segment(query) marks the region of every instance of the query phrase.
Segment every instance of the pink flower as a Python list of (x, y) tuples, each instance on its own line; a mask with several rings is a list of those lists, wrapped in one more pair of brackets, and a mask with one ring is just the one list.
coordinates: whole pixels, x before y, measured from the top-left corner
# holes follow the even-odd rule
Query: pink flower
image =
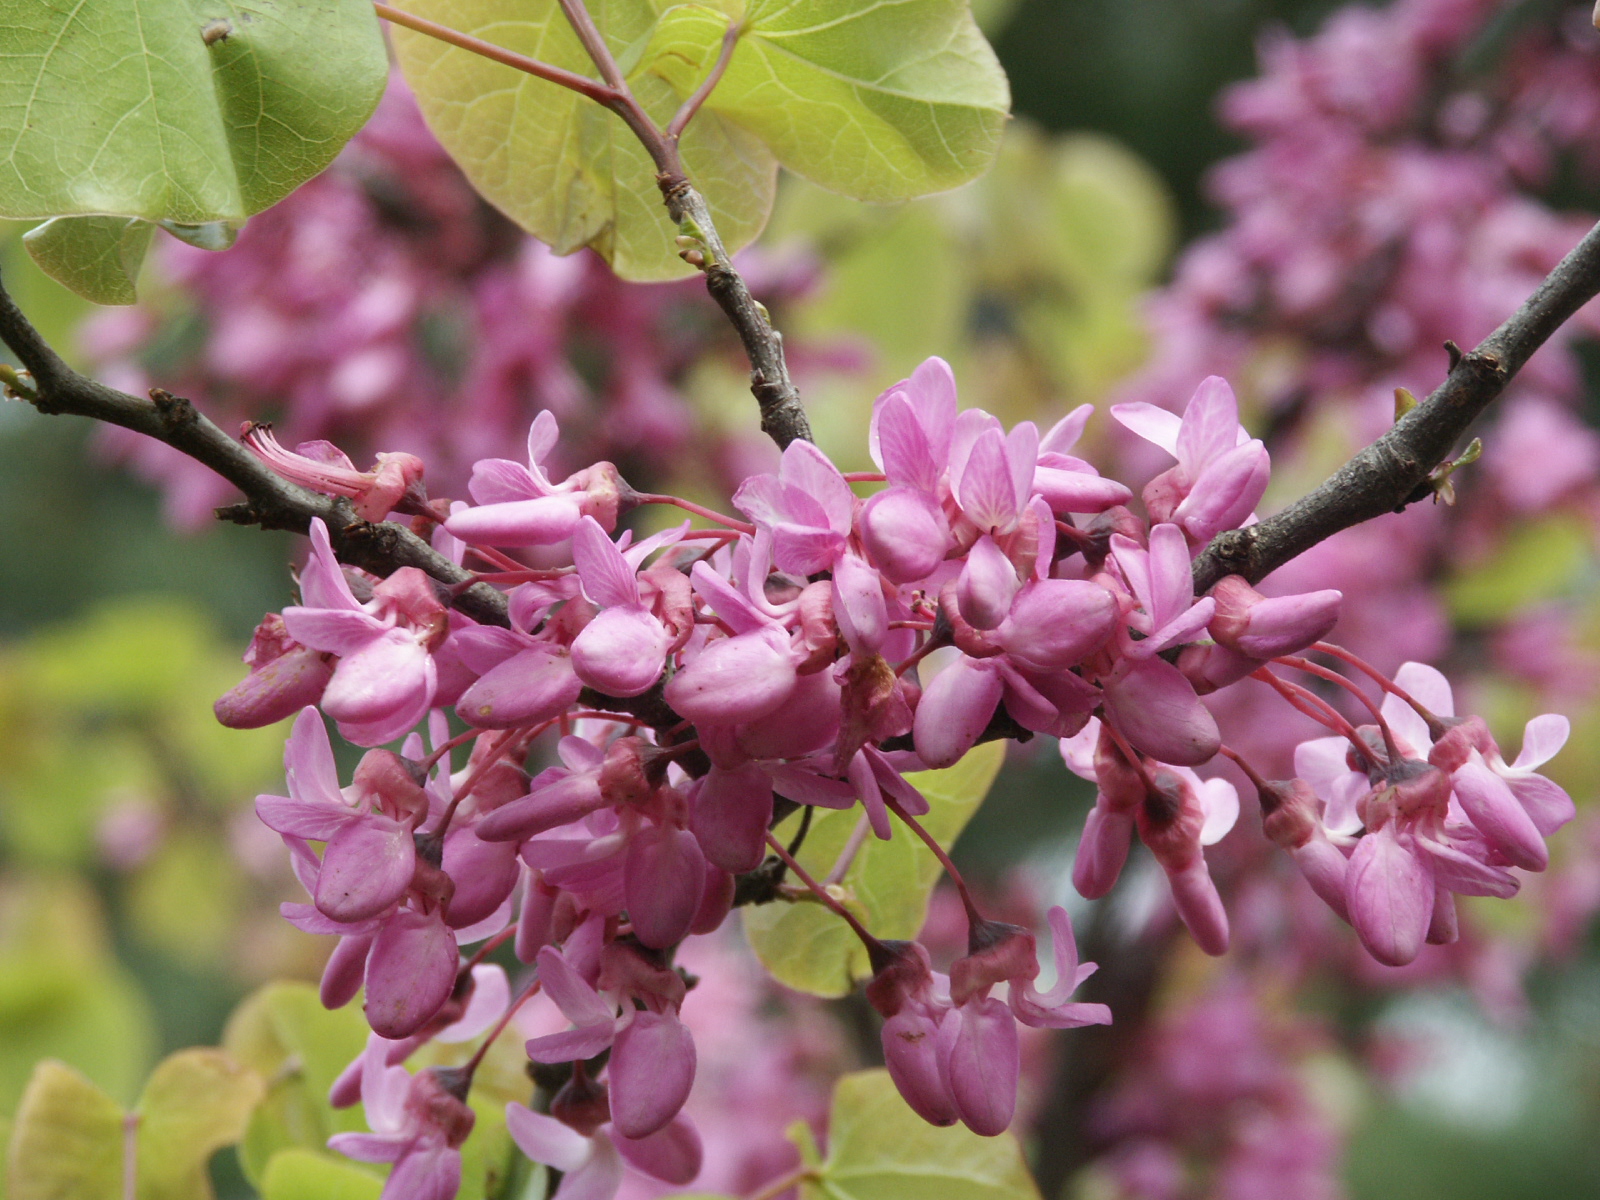
[(611, 463), (596, 463), (559, 484), (552, 483), (541, 464), (555, 446), (559, 433), (555, 417), (547, 409), (536, 416), (528, 432), (528, 466), (502, 459), (483, 459), (475, 464), (469, 490), (480, 506), (453, 513), (444, 525), (448, 532), (466, 542), (509, 547), (558, 544), (571, 536), (584, 516), (594, 517), (606, 532), (615, 527), (623, 484)]
[(398, 738), (418, 723), (432, 702), (439, 676), (432, 654), (450, 633), (447, 611), (435, 594), (432, 581), (417, 568), (402, 568), (373, 587), (369, 603), (358, 603), (333, 553), (325, 524), (318, 518), (311, 522), (312, 554), (301, 576), (302, 605), (285, 608), (282, 618), (289, 633), (302, 645), (341, 656), (321, 700), (323, 710), (339, 723), (341, 733), (355, 744), (373, 746)]
[(379, 453), (376, 466), (370, 472), (358, 472), (344, 452), (325, 440), (301, 443), (293, 453), (284, 448), (273, 435), (269, 424), (247, 422), (241, 434), (244, 445), (280, 475), (311, 489), (352, 499), (357, 515), (368, 522), (380, 522), (393, 510), (404, 507), (408, 511), (426, 511), (426, 492), (422, 485), (424, 465), (416, 456), (405, 453)]
[[(676, 1016), (682, 997), (682, 983), (670, 971), (664, 988), (659, 984), (650, 990), (621, 986), (603, 996), (570, 965), (563, 953), (548, 945), (539, 951), (537, 960), (545, 992), (576, 1027), (570, 1031), (533, 1039), (526, 1044), (529, 1057), (537, 1062), (582, 1062), (611, 1047), (608, 1065), (611, 1116), (620, 1135), (640, 1140), (663, 1129), (678, 1113), (690, 1093), (697, 1059), (692, 1037)], [(648, 1007), (636, 1008), (635, 999)]]
[(394, 1163), (383, 1190), (383, 1200), (453, 1200), (460, 1185), (461, 1157), (459, 1149), (473, 1128), (476, 1117), (465, 1101), (465, 1076), (449, 1068), (432, 1068), (413, 1076), (402, 1066), (387, 1066), (382, 1041), (370, 1042), (362, 1061), (361, 1098), (372, 1133), (337, 1133), (328, 1140), (329, 1147), (359, 1161)]
[(1149, 483), (1143, 494), (1152, 522), (1175, 522), (1195, 545), (1204, 545), (1220, 532), (1247, 524), (1268, 483), (1270, 463), (1261, 441), (1252, 439), (1238, 423), (1237, 406), (1231, 387), (1221, 378), (1213, 375), (1202, 382), (1181, 417), (1139, 401), (1112, 406), (1112, 415), (1129, 429), (1178, 458), (1178, 465)]

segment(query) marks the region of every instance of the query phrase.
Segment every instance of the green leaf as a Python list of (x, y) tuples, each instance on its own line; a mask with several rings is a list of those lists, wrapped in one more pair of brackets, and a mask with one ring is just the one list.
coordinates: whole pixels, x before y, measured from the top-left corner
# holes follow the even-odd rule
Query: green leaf
[[(855, 979), (870, 974), (864, 949), (845, 923), (817, 902), (777, 902), (745, 910), (745, 934), (761, 962), (778, 981), (794, 989), (829, 998), (843, 996), (853, 988)], [(890, 841), (880, 841), (869, 833), (841, 881), (844, 901), (874, 935), (888, 940), (915, 937), (925, 920), (929, 896), (942, 871), (932, 853), (908, 830), (897, 826)], [(909, 774), (906, 779), (928, 799), (932, 810), (919, 821), (944, 848), (951, 846), (991, 786), (1005, 755), (1004, 742), (990, 742), (975, 748), (950, 769)], [(847, 810), (815, 810), (810, 831), (797, 859), (819, 880), (830, 872), (864, 816), (858, 807)], [(795, 814), (774, 831), (784, 840), (793, 836), (801, 816)]]
[[(649, 155), (618, 117), (577, 93), (398, 27), (393, 35), (399, 61), (431, 129), (479, 191), (512, 219), (563, 255), (590, 245), (624, 278), (644, 281), (677, 278), (694, 273), (677, 255), (677, 230), (664, 208)], [(775, 188), (776, 161), (755, 136), (712, 112), (693, 121), (680, 142), (686, 171), (707, 198), (721, 236), (732, 252), (752, 240), (765, 224)], [(407, 10), (544, 62), (592, 76), (592, 65), (553, 0), (415, 0)], [(616, 57), (647, 37), (657, 17), (648, 0), (597, 0), (589, 6)], [(644, 75), (634, 81), (635, 94), (659, 125), (667, 124), (680, 101), (668, 83), (655, 75)]]
[(54, 218), (24, 234), (23, 243), (41, 270), (88, 300), (105, 305), (133, 304), (136, 299), (135, 282), (156, 226), (139, 218), (91, 216)]
[(1038, 1200), (1040, 1194), (1025, 1165), (1018, 1143), (1010, 1133), (991, 1138), (980, 1137), (960, 1125), (942, 1128), (927, 1124), (906, 1105), (885, 1070), (870, 1070), (845, 1076), (836, 1087), (830, 1118), (827, 1159), (821, 1164), (819, 1180), (802, 1183), (802, 1200), (996, 1200)]
[[(0, 161), (0, 217), (117, 216), (193, 227), (240, 220), (275, 203), (326, 166), (374, 110), (387, 78), (387, 60), (375, 15), (365, 0), (83, 0), (0, 0), (6, 70), (0, 74), (0, 132), (9, 148)], [(131, 287), (132, 271), (117, 272), (127, 261), (127, 233), (63, 227), (40, 235), (43, 266), (69, 287), (82, 280), (106, 295)]]
[(240, 1167), (252, 1182), (260, 1186), (269, 1161), (280, 1151), (292, 1147), (321, 1150), (332, 1133), (367, 1129), (359, 1107), (334, 1111), (328, 1103), (328, 1091), (340, 1072), (363, 1050), (368, 1030), (357, 1005), (330, 1012), (322, 1007), (315, 987), (308, 984), (283, 982), (270, 984), (248, 997), (231, 1016), (223, 1035), (223, 1048), (235, 1059), (268, 1081), (266, 1098), (256, 1109), (239, 1147)]
[(349, 1161), (303, 1148), (289, 1148), (274, 1154), (266, 1167), (261, 1183), (262, 1200), (377, 1200), (384, 1185), (381, 1177)]
[(888, 202), (952, 188), (973, 179), (987, 167), (997, 152), (1010, 104), (1008, 84), (995, 55), (973, 21), (967, 0), (808, 0), (751, 0), (741, 13), (691, 3), (667, 9), (642, 59), (650, 69), (670, 81), (680, 96), (688, 96), (715, 64), (729, 18), (740, 21), (743, 30), (725, 73), (707, 101), (705, 109), (728, 117), (760, 136), (784, 166), (825, 187), (862, 200)]
[(260, 1075), (215, 1048), (191, 1048), (175, 1053), (163, 1061), (152, 1074), (138, 1105), (138, 1200), (208, 1200), (212, 1195), (207, 1169), (211, 1153), (239, 1140), (265, 1089)]
[(79, 1072), (55, 1060), (45, 1060), (36, 1067), (26, 1089), (12, 1129), (7, 1158), (7, 1195), (13, 1200), (111, 1200), (122, 1195), (123, 1169), (123, 1112), (120, 1106)]

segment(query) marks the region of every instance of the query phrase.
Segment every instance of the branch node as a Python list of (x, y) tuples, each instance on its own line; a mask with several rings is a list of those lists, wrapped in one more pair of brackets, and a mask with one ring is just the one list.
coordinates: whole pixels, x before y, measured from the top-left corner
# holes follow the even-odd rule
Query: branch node
[(1446, 340), (1443, 345), (1449, 359), (1449, 369), (1453, 371), (1462, 361), (1464, 354), (1459, 345), (1452, 340)]
[(198, 414), (190, 400), (176, 396), (162, 388), (156, 387), (148, 390), (163, 424), (169, 432), (195, 422), (198, 418)]

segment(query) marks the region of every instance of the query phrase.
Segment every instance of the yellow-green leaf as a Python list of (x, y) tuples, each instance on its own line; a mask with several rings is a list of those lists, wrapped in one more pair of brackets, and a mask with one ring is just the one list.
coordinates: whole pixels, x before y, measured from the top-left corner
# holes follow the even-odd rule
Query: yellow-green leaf
[(87, 299), (103, 305), (133, 304), (136, 299), (136, 280), (155, 228), (154, 224), (132, 217), (87, 216), (54, 218), (25, 233), (23, 243), (41, 270)]
[[(853, 988), (855, 979), (868, 974), (866, 951), (844, 922), (818, 903), (781, 901), (745, 910), (745, 934), (759, 958), (778, 981), (790, 987), (824, 997), (841, 997)], [(890, 939), (914, 938), (924, 924), (929, 896), (942, 870), (928, 849), (907, 829), (898, 826), (889, 842), (867, 835), (841, 881), (846, 903), (876, 937)], [(991, 786), (1005, 755), (1003, 741), (980, 745), (949, 769), (909, 774), (906, 778), (928, 799), (932, 809), (920, 822), (946, 849), (953, 843)], [(863, 811), (858, 807), (847, 810), (815, 810), (810, 830), (797, 859), (819, 880), (829, 873), (855, 832)], [(777, 837), (792, 838), (800, 818), (797, 813), (777, 828)]]
[[(618, 117), (574, 92), (424, 36), (396, 28), (395, 43), (401, 66), (431, 129), (481, 193), (516, 222), (562, 254), (593, 246), (623, 278), (648, 281), (681, 277), (693, 271), (677, 257), (676, 229), (665, 210), (648, 153)], [(713, 113), (703, 113), (683, 135), (681, 151), (686, 170), (708, 200), (721, 237), (732, 251), (748, 243), (763, 228), (772, 203), (777, 163), (756, 136)], [(407, 10), (548, 63), (591, 76), (595, 70), (553, 0), (417, 0)], [(625, 58), (630, 47), (648, 37), (657, 15), (647, 0), (597, 0), (589, 6), (615, 56)], [(646, 74), (633, 80), (637, 97), (660, 125), (668, 123), (680, 100), (667, 81)]]
[[(0, 139), (0, 216), (35, 218), (67, 216), (122, 217), (194, 227), (241, 220), (277, 201), (327, 165), (373, 111), (385, 85), (388, 61), (369, 0), (5, 0), (0, 0)], [(46, 269), (70, 287), (80, 280), (106, 290), (131, 285), (131, 272), (115, 283), (126, 245), (107, 257), (112, 231), (63, 228), (43, 235)], [(72, 257), (76, 246), (102, 265), (98, 271)]]
[(159, 1064), (148, 1082), (138, 1106), (137, 1157), (138, 1200), (208, 1200), (212, 1195), (207, 1169), (210, 1154), (239, 1140), (264, 1092), (262, 1077), (215, 1048), (191, 1048), (175, 1053)]
[(248, 1179), (260, 1186), (268, 1164), (279, 1151), (292, 1147), (322, 1150), (332, 1133), (366, 1129), (359, 1106), (335, 1111), (328, 1103), (328, 1092), (337, 1075), (363, 1050), (368, 1030), (357, 1005), (330, 1012), (322, 1007), (315, 987), (304, 983), (271, 983), (247, 998), (231, 1016), (223, 1035), (223, 1049), (237, 1061), (255, 1070), (267, 1083), (266, 1097), (255, 1110), (240, 1145), (239, 1160)]
[(820, 1178), (802, 1183), (802, 1200), (1007, 1200), (1039, 1200), (1039, 1192), (1026, 1167), (1018, 1143), (1009, 1132), (993, 1138), (982, 1137), (959, 1125), (941, 1128), (927, 1124), (906, 1105), (885, 1070), (871, 1070), (845, 1076), (837, 1085), (830, 1115), (827, 1158), (820, 1166)]
[(718, 55), (729, 19), (740, 22), (741, 34), (725, 73), (705, 105), (758, 134), (784, 166), (823, 186), (866, 201), (887, 202), (950, 189), (979, 175), (996, 154), (1010, 105), (1009, 87), (999, 63), (974, 21), (967, 0), (807, 0), (753, 0), (742, 6), (733, 0), (727, 12), (698, 3), (667, 8), (642, 61), (686, 97), (709, 72)]
[(383, 1179), (378, 1175), (350, 1161), (307, 1149), (289, 1148), (274, 1154), (266, 1167), (261, 1183), (262, 1200), (377, 1200), (383, 1189)]
[(37, 1065), (25, 1092), (11, 1133), (7, 1158), (7, 1195), (13, 1200), (114, 1200), (122, 1195), (124, 1130), (122, 1108), (80, 1073), (58, 1061), (46, 1060)]

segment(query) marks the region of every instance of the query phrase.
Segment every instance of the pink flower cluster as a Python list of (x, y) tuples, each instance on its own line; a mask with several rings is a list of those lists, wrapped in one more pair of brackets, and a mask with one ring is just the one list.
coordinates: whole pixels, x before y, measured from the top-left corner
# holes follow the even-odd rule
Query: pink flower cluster
[[(860, 807), (864, 832), (931, 840), (918, 821), (930, 808), (905, 773), (952, 765), (983, 738), (1049, 736), (1098, 788), (1073, 880), (1091, 898), (1111, 889), (1136, 833), (1168, 875), (1174, 907), (1207, 953), (1226, 952), (1228, 917), (1202, 854), (1238, 817), (1236, 789), (1194, 772), (1226, 748), (1202, 696), (1251, 676), (1270, 679), (1291, 703), (1321, 711), (1266, 669), (1273, 664), (1333, 675), (1298, 658), (1336, 623), (1338, 592), (1264, 597), (1236, 577), (1196, 599), (1190, 561), (1217, 532), (1248, 523), (1268, 481), (1267, 451), (1240, 428), (1231, 389), (1209, 378), (1179, 417), (1136, 403), (1112, 414), (1177, 460), (1143, 490), (1149, 525), (1126, 507), (1131, 491), (1070, 452), (1090, 413), (1086, 405), (1045, 433), (960, 407), (949, 366), (933, 358), (875, 402), (871, 450), (883, 473), (849, 479), (809, 442), (792, 443), (775, 473), (747, 478), (732, 499), (746, 520), (631, 489), (608, 462), (556, 479), (546, 467), (558, 434), (549, 413), (533, 422), (526, 462), (484, 459), (472, 471), (473, 506), (428, 498), (411, 460), (388, 458), (364, 474), (323, 443), (290, 452), (251, 428), (245, 440), (280, 473), (374, 510), (392, 503), (434, 527), (435, 544), (509, 591), (510, 627), (480, 625), (450, 608), (451, 592), (411, 567), (379, 580), (339, 565), (318, 522), (297, 605), (266, 621), (251, 650), (252, 675), (217, 704), (228, 724), (259, 725), (299, 712), (286, 757), (289, 797), (261, 796), (257, 811), (288, 845), (311, 902), (284, 909), (301, 929), (340, 937), (322, 982), (325, 1002), (342, 1005), (361, 989), (382, 1062), (361, 1069), (409, 1114), (362, 1153), (424, 1154), (441, 1180), (465, 1131), (450, 1103), (462, 1081), (384, 1082), (418, 1041), (463, 1028), (485, 985), (458, 947), (511, 941), (534, 981), (515, 999), (496, 989), (499, 1022), (540, 989), (573, 1027), (527, 1043), (535, 1063), (571, 1065), (546, 1114), (512, 1106), (511, 1133), (527, 1153), (566, 1172), (562, 1195), (608, 1195), (625, 1163), (678, 1184), (699, 1170), (699, 1137), (681, 1112), (695, 1079), (696, 1047), (680, 1016), (690, 982), (672, 964), (679, 943), (722, 924), (745, 880), (789, 869), (866, 942), (889, 1069), (909, 1104), (930, 1121), (997, 1135), (1012, 1122), (1020, 1064), (1017, 1024), (1062, 1029), (1111, 1020), (1105, 1006), (1068, 1000), (1094, 965), (1079, 965), (1066, 913), (1051, 910), (1057, 981), (1042, 992), (1033, 934), (983, 918), (967, 891), (968, 954), (938, 975), (920, 945), (877, 940), (806, 875), (768, 830), (795, 806)], [(1352, 829), (1304, 783), (1262, 786), (1269, 828), (1382, 959), (1405, 953), (1401, 889), (1423, 872), (1443, 890), (1467, 890), (1457, 859), (1472, 858), (1497, 880), (1544, 865), (1527, 827), (1560, 823), (1529, 755), (1507, 768), (1480, 721), (1440, 730), (1430, 750), (1410, 728), (1362, 738), (1319, 699), (1372, 783)], [(621, 514), (645, 504), (672, 503), (708, 518), (641, 538), (615, 533)], [(366, 755), (342, 787), (318, 705)], [(544, 732), (558, 732), (557, 762), (530, 778), (523, 764)], [(449, 736), (449, 707), (467, 731)], [(862, 500), (854, 484), (885, 485)]]

